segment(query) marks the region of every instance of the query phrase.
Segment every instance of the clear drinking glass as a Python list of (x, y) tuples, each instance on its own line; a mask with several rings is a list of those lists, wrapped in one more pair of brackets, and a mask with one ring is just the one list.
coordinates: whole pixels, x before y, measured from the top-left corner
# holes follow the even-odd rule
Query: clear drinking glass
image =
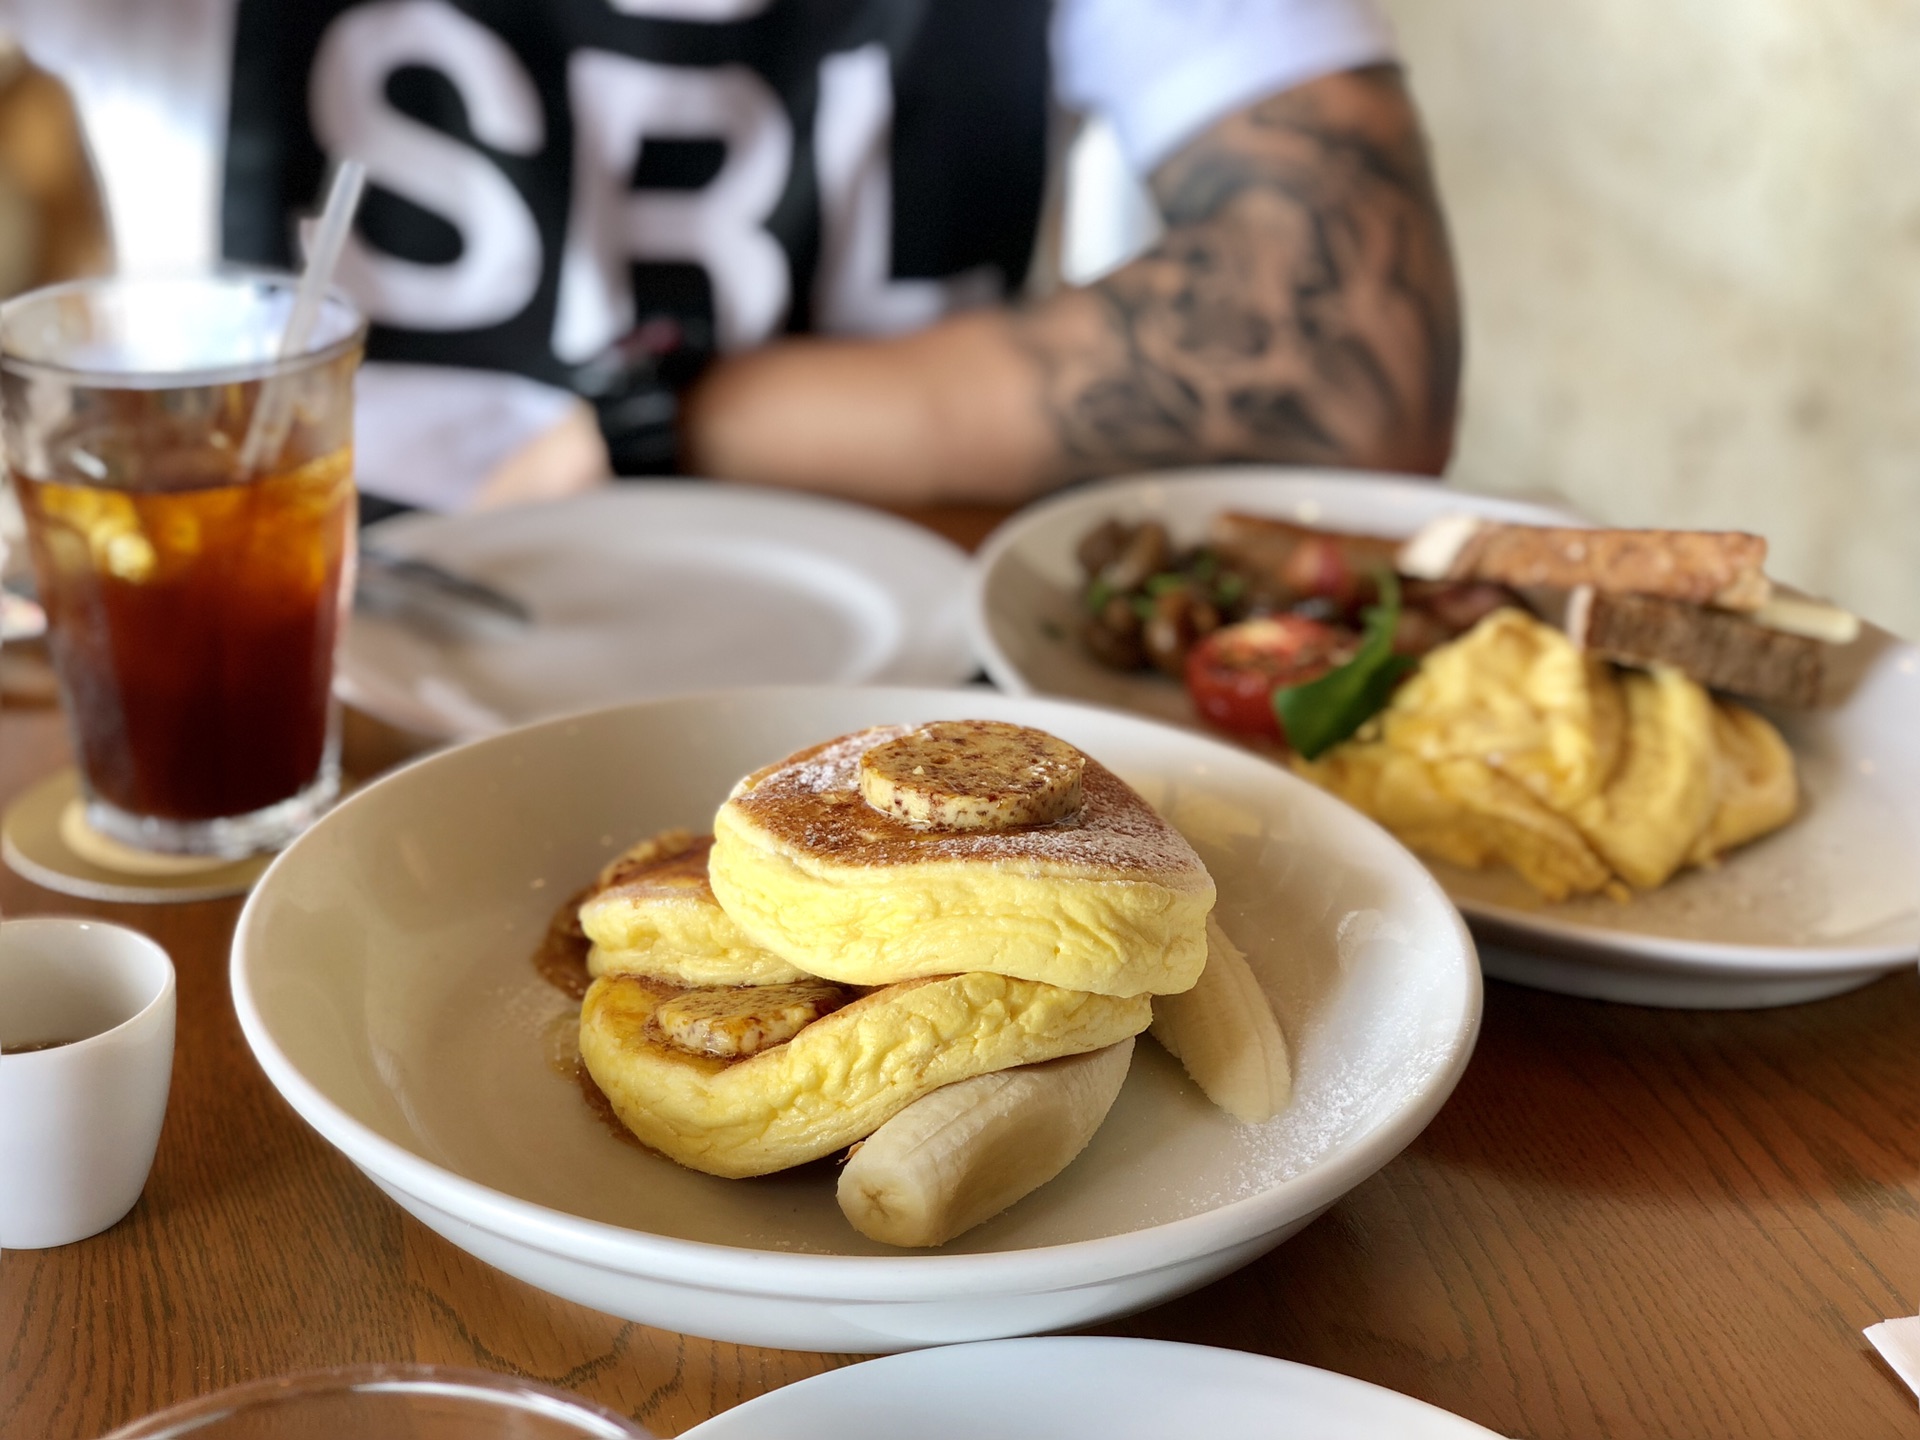
[(104, 1440), (330, 1440), (651, 1440), (647, 1432), (612, 1412), (564, 1392), (519, 1379), (476, 1371), (415, 1365), (349, 1367), (252, 1382), (190, 1401), (116, 1430)]
[[(282, 846), (334, 800), (339, 787), (337, 711), (330, 697), (334, 651), (353, 566), (352, 382), (365, 340), (365, 320), (340, 296), (328, 295), (306, 346), (285, 359), (279, 353), (297, 283), (294, 276), (228, 271), (194, 278), (79, 280), (0, 304), (0, 427), (79, 762), (89, 823), (109, 837), (150, 850), (232, 856)], [(264, 395), (270, 397), (249, 454), (246, 439)]]

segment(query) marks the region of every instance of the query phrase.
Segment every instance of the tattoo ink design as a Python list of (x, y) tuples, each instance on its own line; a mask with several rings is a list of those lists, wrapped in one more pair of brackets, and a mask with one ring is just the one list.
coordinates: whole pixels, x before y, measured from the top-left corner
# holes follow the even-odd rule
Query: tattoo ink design
[(1259, 103), (1223, 121), (1161, 167), (1153, 185), (1168, 229), (1150, 252), (1088, 288), (1058, 296), (1014, 317), (1015, 337), (1041, 370), (1045, 414), (1071, 476), (1223, 458), (1437, 469), (1450, 443), (1460, 370), (1459, 315), (1445, 230), (1413, 111), (1393, 66), (1319, 80)]

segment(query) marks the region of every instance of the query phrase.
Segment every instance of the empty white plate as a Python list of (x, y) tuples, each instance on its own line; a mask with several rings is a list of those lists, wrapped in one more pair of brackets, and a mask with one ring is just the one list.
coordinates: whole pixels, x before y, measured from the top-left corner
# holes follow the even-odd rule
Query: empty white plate
[(963, 619), (967, 561), (963, 551), (929, 530), (870, 507), (792, 492), (702, 482), (642, 480), (547, 504), (460, 515), (406, 514), (367, 528), (364, 541), (394, 555), (422, 558), (507, 592), (531, 608), (535, 623), (520, 633), (463, 635), (360, 612), (350, 624), (338, 660), (337, 689), (343, 699), (384, 720), (435, 739), (471, 738), (537, 719), (620, 701), (755, 683), (961, 683), (974, 672)]
[[(1838, 993), (1915, 962), (1920, 938), (1920, 651), (1871, 628), (1846, 659), (1861, 675), (1843, 706), (1772, 714), (1796, 752), (1804, 810), (1787, 828), (1728, 857), (1718, 869), (1687, 871), (1666, 886), (1623, 903), (1601, 898), (1548, 905), (1505, 870), (1478, 872), (1436, 863), (1430, 867), (1485, 941), (1481, 958), (1488, 974), (1568, 993), (1652, 1006), (1739, 1007), (1792, 1003)], [(990, 537), (977, 556), (971, 622), (976, 647), (991, 678), (1004, 689), (1105, 704), (1199, 728), (1183, 687), (1154, 673), (1116, 673), (1089, 658), (1074, 639), (1081, 575), (1073, 553), (1080, 538), (1104, 518), (1161, 519), (1181, 544), (1199, 541), (1215, 515), (1230, 508), (1340, 530), (1404, 537), (1436, 514), (1457, 511), (1533, 523), (1586, 523), (1554, 509), (1454, 490), (1434, 482), (1350, 472), (1241, 467), (1150, 475), (1087, 487), (1021, 512)]]
[(1059, 1337), (960, 1345), (866, 1362), (814, 1376), (740, 1405), (685, 1432), (683, 1440), (1042, 1440), (1401, 1440), (1489, 1440), (1493, 1432), (1421, 1401), (1356, 1379), (1287, 1361), (1223, 1349), (1126, 1338)]

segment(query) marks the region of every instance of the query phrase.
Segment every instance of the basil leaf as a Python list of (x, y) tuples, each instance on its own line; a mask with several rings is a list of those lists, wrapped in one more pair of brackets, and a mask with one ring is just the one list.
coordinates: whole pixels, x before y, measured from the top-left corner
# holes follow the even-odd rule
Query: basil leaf
[(1397, 576), (1383, 570), (1378, 577), (1380, 601), (1363, 612), (1363, 641), (1351, 660), (1310, 682), (1276, 689), (1272, 702), (1283, 731), (1294, 750), (1310, 761), (1352, 735), (1366, 720), (1384, 708), (1400, 678), (1415, 667), (1416, 661), (1392, 653), (1392, 642), (1401, 611), (1401, 596)]

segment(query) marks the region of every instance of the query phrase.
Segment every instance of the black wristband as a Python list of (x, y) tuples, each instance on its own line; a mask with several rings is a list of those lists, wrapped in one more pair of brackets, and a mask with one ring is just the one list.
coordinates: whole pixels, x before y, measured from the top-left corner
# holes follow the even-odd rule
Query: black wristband
[(592, 404), (608, 450), (612, 471), (617, 477), (678, 474), (680, 395), (708, 365), (713, 353), (711, 325), (703, 318), (656, 314), (647, 318), (609, 348), (574, 372), (573, 388)]

